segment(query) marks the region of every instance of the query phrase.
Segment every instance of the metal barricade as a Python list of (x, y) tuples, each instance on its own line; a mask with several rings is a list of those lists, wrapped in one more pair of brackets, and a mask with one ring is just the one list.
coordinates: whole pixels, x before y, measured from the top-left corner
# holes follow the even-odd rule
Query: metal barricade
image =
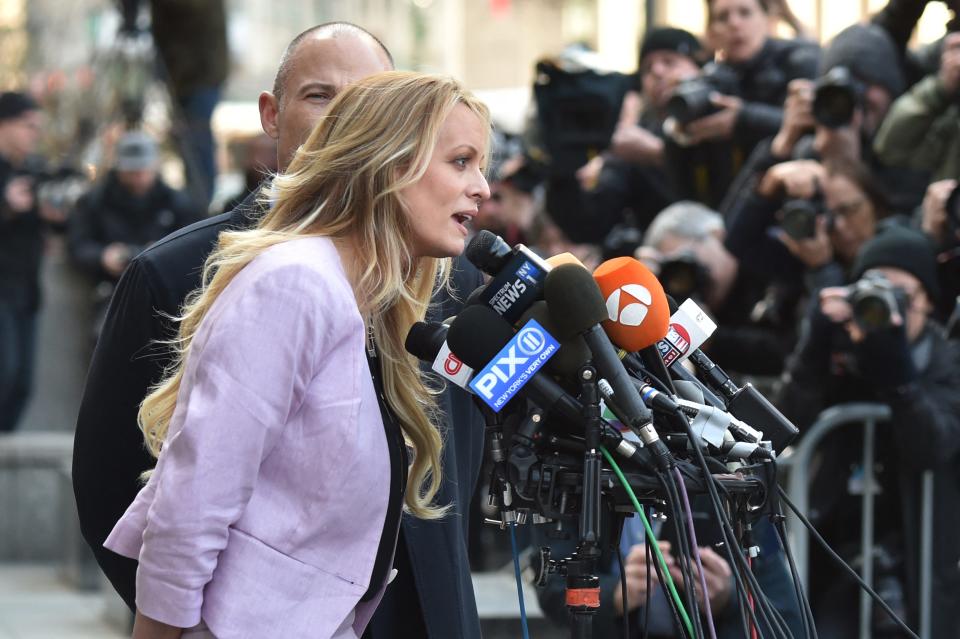
[[(890, 421), (892, 414), (888, 405), (875, 403), (850, 403), (832, 407), (823, 411), (813, 425), (807, 429), (790, 454), (781, 458), (784, 467), (789, 470), (787, 489), (790, 498), (802, 513), (809, 514), (809, 468), (819, 443), (830, 433), (842, 426), (862, 424), (864, 429), (862, 495), (861, 555), (864, 559), (861, 574), (864, 581), (873, 589), (874, 506), (876, 489), (874, 462), (876, 442), (876, 429), (878, 422)], [(918, 600), (920, 604), (920, 639), (930, 639), (930, 599), (932, 580), (933, 476), (930, 470), (923, 472), (921, 504), (920, 590)], [(798, 572), (804, 588), (808, 588), (809, 533), (793, 512), (788, 512), (788, 530)], [(865, 591), (860, 591), (859, 638), (869, 639), (873, 601)]]

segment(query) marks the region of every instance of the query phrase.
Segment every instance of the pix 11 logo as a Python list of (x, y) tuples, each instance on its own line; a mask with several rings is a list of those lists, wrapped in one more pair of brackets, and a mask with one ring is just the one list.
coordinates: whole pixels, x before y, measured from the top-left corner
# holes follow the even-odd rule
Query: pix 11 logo
[(480, 397), (496, 412), (500, 411), (510, 400), (556, 352), (559, 348), (559, 343), (538, 323), (532, 319), (525, 324), (482, 370), (475, 375), (469, 386)]

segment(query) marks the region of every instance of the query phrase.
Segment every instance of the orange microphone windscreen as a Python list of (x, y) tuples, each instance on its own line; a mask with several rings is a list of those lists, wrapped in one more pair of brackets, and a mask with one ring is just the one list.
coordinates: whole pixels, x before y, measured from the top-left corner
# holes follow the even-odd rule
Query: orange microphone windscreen
[(632, 257), (619, 257), (607, 261), (598, 266), (593, 275), (604, 297), (609, 317), (602, 324), (611, 341), (617, 346), (631, 352), (637, 351), (654, 344), (666, 336), (670, 319), (669, 306), (662, 285), (648, 268)]
[(545, 261), (552, 267), (556, 267), (563, 264), (576, 264), (585, 268), (580, 260), (570, 252), (564, 252), (548, 257)]

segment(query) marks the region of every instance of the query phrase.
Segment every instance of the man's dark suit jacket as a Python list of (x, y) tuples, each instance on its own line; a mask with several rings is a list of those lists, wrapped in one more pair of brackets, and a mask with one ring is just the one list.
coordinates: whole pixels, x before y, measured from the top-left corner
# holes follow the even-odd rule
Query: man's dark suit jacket
[[(234, 211), (193, 224), (164, 238), (133, 259), (117, 286), (91, 363), (76, 428), (73, 463), (73, 482), (82, 532), (104, 573), (130, 608), (134, 608), (136, 562), (105, 549), (102, 543), (141, 488), (140, 474), (156, 464), (145, 448), (136, 420), (139, 403), (170, 361), (169, 350), (155, 341), (174, 336), (173, 324), (164, 317), (177, 315), (186, 295), (200, 284), (201, 269), (221, 230), (250, 226), (259, 214), (252, 195)], [(396, 561), (397, 573), (364, 637), (416, 637), (425, 633), (430, 637), (481, 637), (467, 554), (467, 515), (481, 463), (483, 444), (483, 420), (466, 393), (454, 386), (443, 393), (439, 401), (448, 420), (443, 461), (444, 479), (437, 503), (453, 503), (450, 515), (439, 521), (420, 521), (404, 515)], [(482, 275), (464, 259), (455, 259), (454, 286), (461, 300), (482, 282)], [(463, 304), (440, 292), (430, 315), (439, 319), (455, 314)]]

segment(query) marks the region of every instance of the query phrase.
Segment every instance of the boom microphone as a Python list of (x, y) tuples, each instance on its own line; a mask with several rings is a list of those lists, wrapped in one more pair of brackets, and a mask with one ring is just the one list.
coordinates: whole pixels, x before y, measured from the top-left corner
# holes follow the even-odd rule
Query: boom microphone
[[(464, 361), (482, 374), (505, 345), (514, 338), (513, 329), (504, 319), (488, 308), (478, 305), (463, 309), (451, 326), (448, 335), (448, 341), (454, 353)], [(582, 404), (574, 397), (565, 392), (559, 385), (548, 377), (538, 372), (531, 376), (516, 394), (526, 397), (543, 410), (545, 416), (561, 423), (572, 432), (582, 432)], [(602, 435), (608, 447), (644, 466), (648, 465), (646, 454), (621, 437), (613, 428), (605, 423)]]
[(621, 257), (606, 261), (595, 270), (594, 277), (606, 299), (608, 318), (602, 325), (615, 345), (628, 352), (636, 352), (645, 369), (658, 378), (672, 393), (673, 389), (672, 380), (658, 350), (659, 344), (667, 334), (669, 319), (669, 307), (661, 284), (647, 267), (633, 257)]
[[(689, 359), (707, 380), (707, 384), (725, 398), (729, 413), (763, 431), (769, 439), (778, 453), (793, 441), (799, 433), (797, 427), (750, 383), (739, 388), (728, 374), (699, 349), (694, 349), (689, 355)], [(669, 299), (671, 306), (676, 307), (676, 301)], [(684, 305), (692, 303), (688, 299)], [(673, 366), (681, 366), (678, 362)]]
[[(478, 378), (492, 365), (500, 362), (492, 362), (504, 346), (514, 338), (514, 330), (503, 318), (490, 308), (480, 305), (474, 305), (463, 309), (452, 324), (447, 336), (451, 350), (463, 362), (477, 371)], [(543, 375), (533, 374), (516, 394), (525, 394), (546, 412), (576, 425), (580, 420), (579, 403), (554, 382)], [(498, 381), (506, 387), (513, 381), (520, 369), (531, 359), (517, 352), (505, 358), (501, 365), (488, 374), (495, 385)], [(489, 401), (494, 395), (493, 390), (487, 391), (482, 390), (477, 395), (484, 395)], [(503, 410), (502, 406), (493, 410)]]
[(607, 316), (602, 325), (613, 343), (629, 352), (636, 352), (654, 344), (666, 335), (669, 322), (669, 309), (663, 287), (650, 270), (633, 257), (620, 257), (603, 262), (594, 272), (593, 276), (604, 298), (607, 311)]
[(669, 453), (653, 426), (651, 413), (643, 403), (600, 323), (608, 318), (605, 300), (592, 275), (586, 270), (574, 264), (565, 264), (554, 269), (547, 275), (545, 287), (545, 298), (552, 317), (562, 338), (570, 338), (578, 334), (582, 336), (591, 352), (593, 363), (601, 377), (607, 380), (614, 393), (613, 401), (626, 415), (630, 426), (634, 428), (653, 453), (659, 467), (665, 469), (673, 465)]
[(406, 351), (420, 360), (431, 364), (432, 370), (453, 383), (469, 392), (468, 384), (473, 374), (473, 369), (462, 362), (451, 350), (445, 340), (449, 329), (448, 325), (431, 322), (416, 322), (408, 332), (405, 342)]

